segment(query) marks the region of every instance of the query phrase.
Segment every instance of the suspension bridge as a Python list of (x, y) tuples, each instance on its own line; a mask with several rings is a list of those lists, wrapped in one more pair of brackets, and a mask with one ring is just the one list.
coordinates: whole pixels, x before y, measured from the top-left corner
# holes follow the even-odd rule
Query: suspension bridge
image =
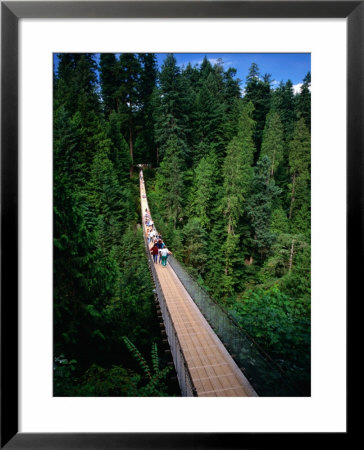
[(172, 255), (168, 256), (167, 266), (153, 262), (150, 250), (153, 244), (149, 244), (147, 238), (147, 226), (144, 219), (146, 209), (151, 219), (143, 173), (140, 169), (139, 180), (142, 218), (146, 251), (155, 287), (155, 292), (172, 356), (182, 396), (215, 397), (215, 396), (234, 397), (279, 396), (293, 396), (298, 394), (294, 388), (270, 359), (237, 325), (194, 281), (183, 267)]

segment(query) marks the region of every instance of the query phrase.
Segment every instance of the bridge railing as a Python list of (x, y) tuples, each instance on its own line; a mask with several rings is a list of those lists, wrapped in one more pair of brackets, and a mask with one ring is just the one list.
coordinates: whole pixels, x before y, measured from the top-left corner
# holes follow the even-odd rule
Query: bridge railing
[(184, 354), (176, 332), (174, 324), (165, 299), (156, 271), (154, 263), (151, 256), (145, 235), (144, 236), (145, 248), (148, 260), (148, 262), (154, 282), (156, 293), (159, 303), (165, 328), (168, 341), (170, 348), (182, 396), (186, 397), (189, 396), (196, 396), (197, 394), (190, 372), (188, 368)]
[(260, 396), (302, 396), (298, 389), (292, 381), (237, 323), (233, 317), (227, 312), (215, 301), (208, 294), (193, 278), (182, 264), (170, 254), (168, 261), (185, 288), (200, 310), (212, 328), (218, 336), (248, 380)]

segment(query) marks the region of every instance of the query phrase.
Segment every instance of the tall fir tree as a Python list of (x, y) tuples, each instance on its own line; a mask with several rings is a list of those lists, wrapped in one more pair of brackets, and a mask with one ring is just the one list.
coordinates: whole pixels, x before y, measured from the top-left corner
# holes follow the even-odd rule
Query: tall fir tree
[(309, 71), (304, 78), (299, 95), (297, 96), (296, 105), (296, 113), (298, 118), (303, 117), (305, 121), (307, 127), (311, 132), (311, 90), (310, 92), (311, 84), (311, 74)]
[(119, 112), (122, 120), (122, 124), (124, 132), (124, 136), (129, 146), (131, 164), (130, 169), (130, 177), (133, 173), (134, 159), (135, 128), (136, 126), (136, 115), (139, 110), (140, 104), (140, 83), (141, 69), (140, 62), (136, 54), (130, 53), (122, 53), (119, 59), (121, 83), (118, 92)]
[(137, 55), (140, 63), (141, 69), (139, 84), (139, 106), (136, 131), (137, 135), (135, 142), (135, 158), (138, 163), (156, 163), (156, 158), (154, 134), (153, 97), (153, 93), (156, 86), (157, 76), (157, 64), (156, 55), (152, 53), (142, 53)]
[(306, 126), (303, 117), (296, 122), (293, 138), (289, 145), (289, 162), (291, 178), (290, 193), (290, 203), (289, 218), (291, 222), (291, 228), (305, 232), (309, 230), (310, 218), (309, 220), (310, 212), (310, 151), (311, 147), (310, 142), (310, 134)]
[(267, 115), (266, 123), (263, 134), (263, 138), (261, 150), (260, 157), (268, 156), (271, 165), (269, 172), (269, 177), (273, 178), (277, 169), (282, 161), (284, 156), (283, 127), (278, 113), (273, 111)]
[(252, 118), (253, 106), (250, 102), (242, 106), (239, 119), (239, 130), (237, 135), (229, 144), (227, 148), (226, 156), (223, 167), (223, 196), (221, 206), (221, 210), (225, 218), (226, 228), (226, 232), (224, 242), (221, 249), (224, 260), (224, 271), (222, 275), (222, 282), (225, 294), (229, 296), (234, 293), (234, 287), (237, 282), (238, 275), (238, 271), (234, 270), (241, 259), (239, 245), (239, 236), (237, 232), (238, 223), (244, 212), (253, 173), (253, 161), (255, 149), (253, 138), (254, 122)]
[[(225, 105), (216, 75), (211, 71), (202, 85), (196, 97), (196, 116), (195, 121), (196, 133), (198, 140), (198, 145), (202, 148), (210, 148), (210, 145), (215, 149), (216, 153), (221, 155), (224, 150), (224, 142), (223, 138), (224, 132)], [(194, 160), (198, 161), (199, 153)]]
[(169, 54), (164, 61), (159, 76), (159, 88), (157, 93), (158, 97), (156, 106), (155, 117), (155, 139), (158, 149), (158, 161), (162, 161), (168, 148), (168, 141), (172, 134), (177, 138), (181, 147), (180, 149), (184, 162), (188, 153), (187, 142), (188, 117), (186, 105), (186, 93), (183, 87), (180, 70), (173, 54)]
[(215, 206), (217, 191), (218, 187), (216, 181), (218, 178), (218, 160), (215, 151), (211, 150), (209, 154), (201, 158), (194, 170), (194, 174), (193, 183), (190, 192), (190, 201), (189, 199), (190, 208), (189, 217), (198, 217), (201, 225), (205, 230), (210, 231), (213, 224), (213, 211)]
[(115, 54), (111, 53), (101, 53), (100, 58), (100, 85), (104, 111), (107, 117), (113, 110), (118, 112), (118, 97), (117, 93), (121, 83), (121, 73), (117, 58)]
[(256, 149), (255, 161), (258, 159), (262, 141), (266, 117), (270, 108), (271, 96), (271, 92), (269, 78), (266, 77), (262, 79), (257, 63), (253, 63), (250, 67), (246, 82), (244, 99), (248, 102), (252, 102), (254, 107), (253, 118), (256, 123), (253, 137)]
[(156, 184), (156, 188), (159, 194), (161, 200), (162, 214), (165, 220), (170, 221), (175, 228), (182, 218), (184, 194), (184, 181), (183, 177), (184, 167), (183, 156), (181, 153), (181, 146), (177, 136), (172, 133), (166, 143), (166, 147), (165, 154), (157, 173)]
[(251, 189), (246, 207), (248, 216), (252, 226), (253, 237), (252, 241), (256, 252), (259, 256), (262, 263), (268, 254), (271, 246), (274, 240), (274, 235), (270, 229), (272, 208), (275, 197), (280, 193), (280, 189), (275, 186), (274, 178), (270, 177), (272, 165), (269, 157), (266, 155), (261, 157), (254, 169), (254, 175), (252, 180)]
[(285, 141), (288, 143), (292, 138), (296, 119), (295, 114), (295, 101), (292, 82), (293, 81), (289, 80), (285, 83), (281, 82), (278, 88), (274, 90), (274, 93), (272, 97), (272, 110), (276, 111), (279, 113), (282, 124), (283, 124)]

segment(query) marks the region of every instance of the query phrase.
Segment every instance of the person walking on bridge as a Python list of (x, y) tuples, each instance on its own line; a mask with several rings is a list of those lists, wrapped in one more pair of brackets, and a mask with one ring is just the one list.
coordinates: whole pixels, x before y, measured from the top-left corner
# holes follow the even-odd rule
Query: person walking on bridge
[(153, 228), (148, 230), (150, 231), (149, 236), (150, 238), (149, 243), (153, 241), (154, 243), (155, 234), (156, 234), (154, 229)]
[(165, 247), (165, 246), (164, 242), (160, 239), (158, 238), (160, 237), (156, 236), (157, 238), (157, 244), (159, 251), (159, 261), (157, 262), (161, 263), (161, 254), (160, 252), (163, 247)]
[(154, 245), (151, 250), (151, 255), (152, 253), (154, 263), (157, 263), (158, 254), (159, 250), (157, 244), (154, 244)]
[(166, 267), (167, 263), (167, 259), (169, 254), (171, 254), (173, 253), (169, 251), (167, 247), (163, 247), (160, 252), (161, 256), (162, 266)]

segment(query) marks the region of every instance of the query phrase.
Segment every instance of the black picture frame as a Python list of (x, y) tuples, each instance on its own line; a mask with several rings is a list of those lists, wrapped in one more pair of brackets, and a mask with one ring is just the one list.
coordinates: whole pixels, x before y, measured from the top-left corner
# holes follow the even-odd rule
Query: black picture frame
[[(363, 197), (364, 89), (364, 1), (232, 1), (65, 1), (48, 2), (44, 1), (1, 1), (1, 8), (1, 448), (18, 449), (109, 449), (157, 449), (212, 448), (216, 449), (237, 448), (262, 448), (277, 444), (296, 448), (298, 437), (296, 433), (286, 434), (283, 443), (280, 433), (66, 433), (18, 433), (18, 252), (18, 115), (18, 21), (22, 18), (246, 18), (347, 18), (347, 257), (347, 306), (350, 297), (356, 290), (356, 284), (363, 274), (363, 262), (355, 256), (358, 249), (363, 250)], [(337, 444), (349, 436), (349, 419), (346, 433), (334, 433)], [(310, 437), (309, 433), (299, 436), (299, 445), (306, 445)], [(319, 443), (319, 433), (314, 435), (315, 443)], [(327, 435), (323, 434), (326, 443)]]

